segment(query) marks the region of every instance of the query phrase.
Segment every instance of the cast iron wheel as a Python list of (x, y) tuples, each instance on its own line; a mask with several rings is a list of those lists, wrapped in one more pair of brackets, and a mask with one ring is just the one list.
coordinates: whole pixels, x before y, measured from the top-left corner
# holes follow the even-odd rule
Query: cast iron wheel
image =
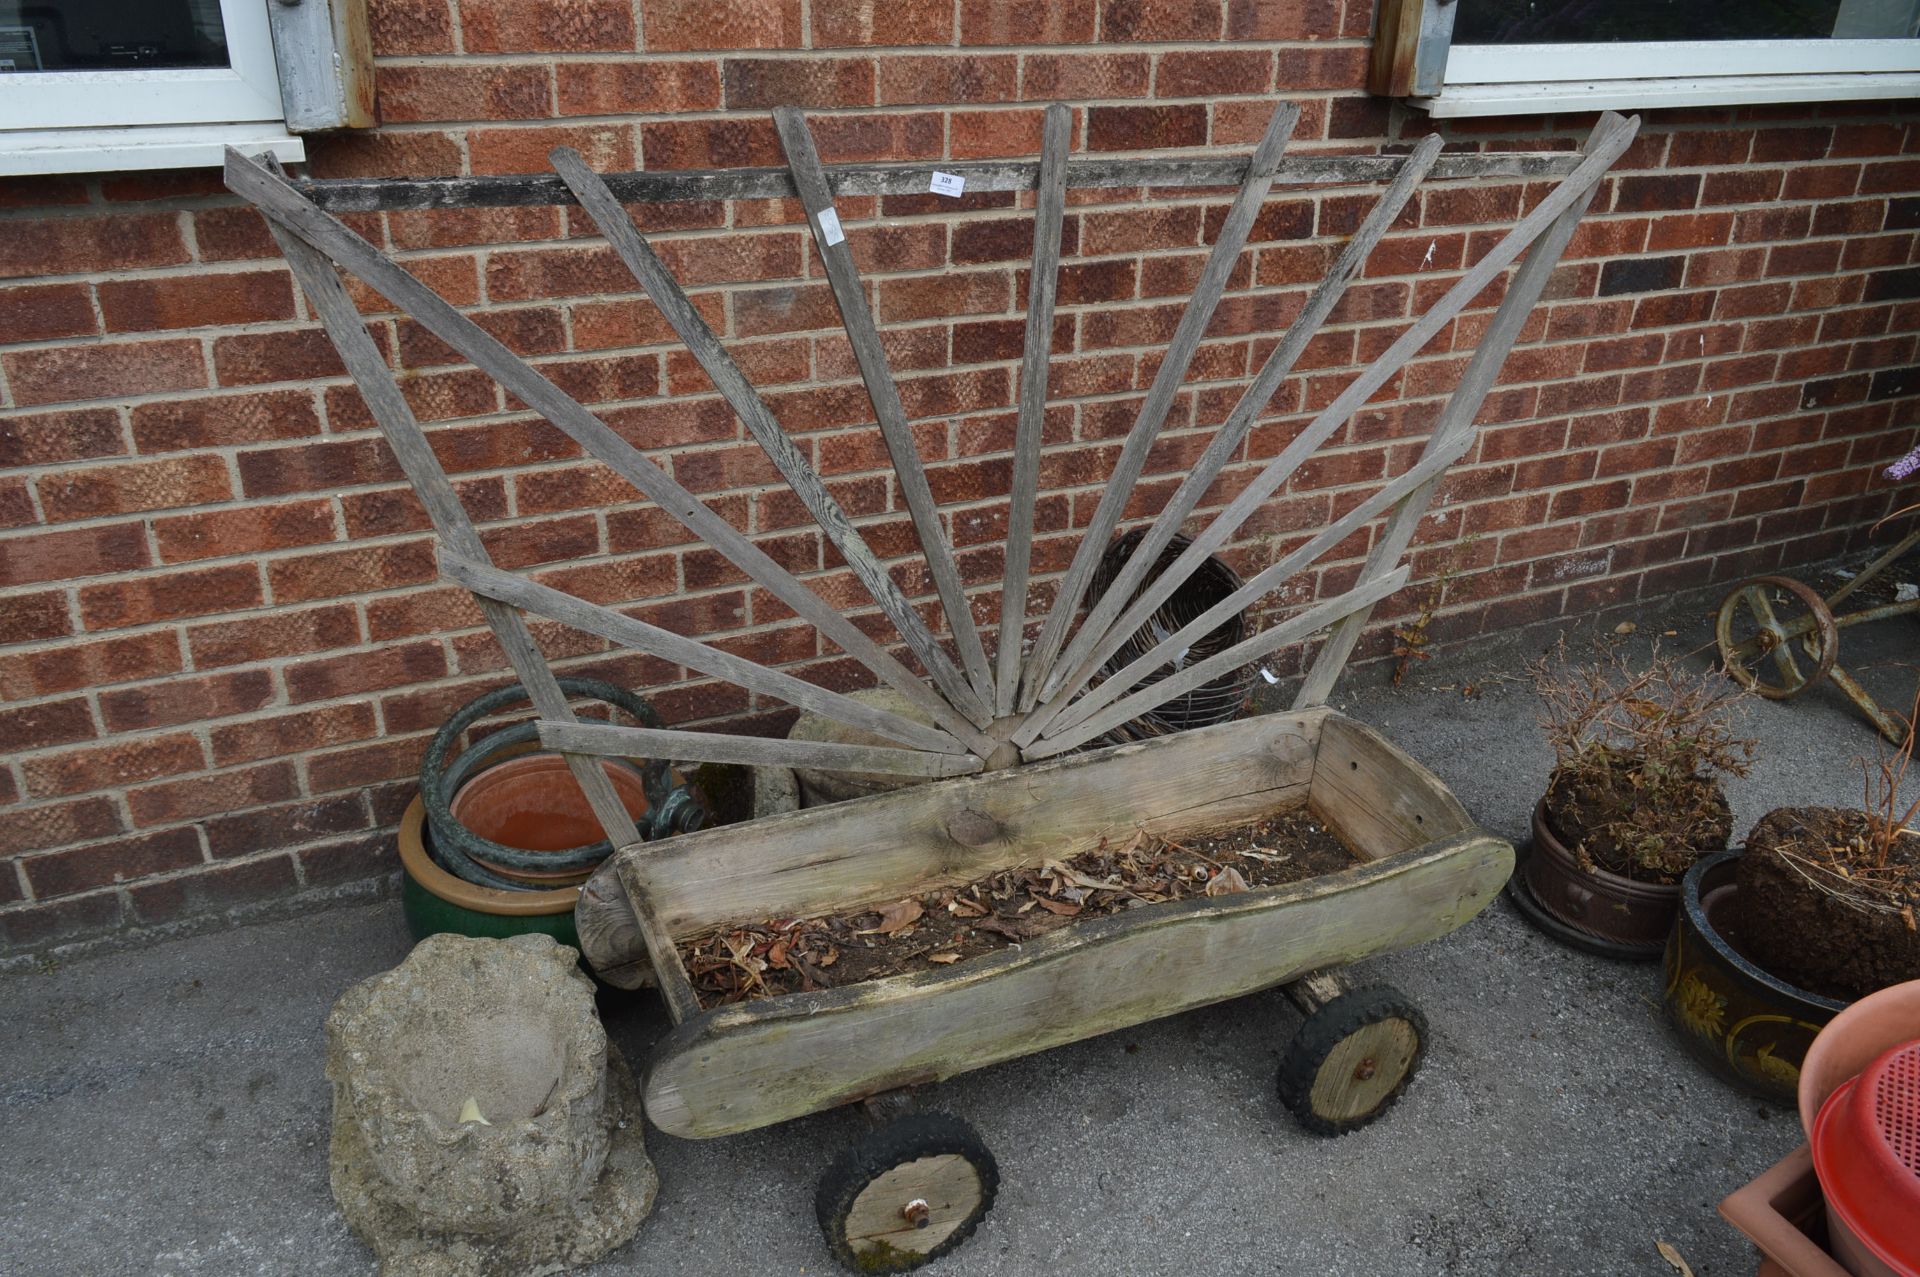
[[(1789, 577), (1759, 576), (1740, 583), (1724, 599), (1716, 619), (1716, 640), (1725, 671), (1742, 687), (1768, 699), (1788, 700), (1821, 680), (1832, 670), (1838, 647), (1838, 627), (1824, 599), (1811, 588)], [(1810, 672), (1802, 669), (1794, 654), (1795, 641), (1812, 663)]]
[(912, 1270), (957, 1248), (969, 1236), (993, 1204), (998, 1185), (997, 1162), (969, 1123), (945, 1113), (924, 1113), (904, 1117), (868, 1134), (841, 1153), (822, 1175), (816, 1194), (816, 1213), (829, 1248), (842, 1265), (855, 1273), (897, 1273)]
[(1426, 1019), (1402, 993), (1388, 986), (1373, 986), (1347, 992), (1309, 1015), (1285, 1050), (1278, 1074), (1278, 1094), (1304, 1129), (1316, 1135), (1337, 1136), (1370, 1124), (1394, 1103), (1421, 1063), (1427, 1031)]

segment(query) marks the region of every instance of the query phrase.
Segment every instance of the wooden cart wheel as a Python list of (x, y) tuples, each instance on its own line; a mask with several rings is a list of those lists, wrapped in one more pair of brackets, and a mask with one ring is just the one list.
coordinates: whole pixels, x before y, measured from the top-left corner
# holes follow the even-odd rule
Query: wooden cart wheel
[(829, 1247), (840, 1264), (857, 1273), (896, 1273), (914, 1269), (957, 1248), (970, 1235), (992, 1205), (999, 1185), (996, 1161), (969, 1123), (945, 1113), (924, 1113), (901, 1118), (872, 1133), (845, 1150), (823, 1173), (816, 1195), (816, 1213)]
[(1285, 1051), (1278, 1074), (1279, 1096), (1305, 1130), (1317, 1135), (1337, 1136), (1370, 1124), (1394, 1103), (1421, 1063), (1427, 1031), (1426, 1019), (1402, 993), (1388, 986), (1374, 986), (1347, 992), (1309, 1015)]
[[(1798, 580), (1779, 576), (1760, 576), (1741, 583), (1723, 599), (1716, 622), (1716, 636), (1721, 659), (1728, 674), (1743, 687), (1769, 699), (1787, 700), (1822, 679), (1834, 666), (1838, 645), (1838, 628), (1824, 598)], [(1811, 672), (1804, 669), (1792, 650), (1797, 645), (1812, 663)], [(1772, 597), (1774, 591), (1785, 592), (1784, 601)]]

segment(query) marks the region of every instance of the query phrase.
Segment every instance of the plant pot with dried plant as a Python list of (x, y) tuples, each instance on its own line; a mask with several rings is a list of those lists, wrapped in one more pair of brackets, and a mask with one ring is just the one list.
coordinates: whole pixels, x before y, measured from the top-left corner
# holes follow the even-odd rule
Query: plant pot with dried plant
[(1719, 777), (1746, 775), (1756, 744), (1736, 734), (1731, 716), (1740, 692), (1711, 673), (1694, 671), (1656, 647), (1644, 662), (1634, 662), (1619, 648), (1603, 649), (1591, 662), (1570, 661), (1563, 643), (1532, 669), (1555, 762), (1544, 794), (1533, 811), (1531, 847), (1509, 892), (1524, 915), (1549, 933), (1577, 947), (1621, 958), (1657, 958), (1678, 913), (1682, 878), (1699, 857), (1727, 850), (1733, 817)]
[(1920, 718), (1920, 697), (1917, 693), (1902, 746), (1861, 761), (1864, 805), (1859, 809), (1783, 808), (1768, 813), (1754, 826), (1738, 871), (1738, 921), (1760, 965), (1804, 988), (1842, 1000), (1851, 1000), (1891, 985), (1920, 978), (1920, 814), (1920, 795), (1905, 783), (1915, 758), (1915, 721)]

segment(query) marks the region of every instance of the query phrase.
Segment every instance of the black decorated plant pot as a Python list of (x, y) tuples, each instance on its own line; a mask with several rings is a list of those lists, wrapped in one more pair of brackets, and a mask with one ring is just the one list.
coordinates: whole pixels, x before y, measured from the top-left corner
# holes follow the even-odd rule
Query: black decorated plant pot
[(1735, 920), (1737, 854), (1726, 853), (1702, 858), (1689, 871), (1682, 884), (1682, 906), (1665, 950), (1665, 1006), (1682, 1041), (1710, 1071), (1738, 1087), (1771, 1102), (1791, 1107), (1796, 1103), (1800, 1068), (1814, 1035), (1847, 1004), (1799, 988), (1768, 974), (1743, 955)]
[(1533, 904), (1572, 933), (1600, 942), (1596, 947), (1612, 956), (1650, 959), (1659, 956), (1679, 907), (1680, 886), (1634, 880), (1596, 868), (1590, 871), (1582, 867), (1572, 851), (1564, 846), (1546, 820), (1544, 798), (1533, 811), (1531, 849), (1520, 871)]

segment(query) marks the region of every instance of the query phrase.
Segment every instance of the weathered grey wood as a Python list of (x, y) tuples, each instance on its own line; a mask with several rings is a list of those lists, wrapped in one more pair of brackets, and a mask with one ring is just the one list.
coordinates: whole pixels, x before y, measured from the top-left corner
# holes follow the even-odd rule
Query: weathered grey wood
[(1472, 821), (1464, 807), (1437, 778), (1382, 736), (1349, 718), (1334, 714), (1321, 734), (1311, 791), (1312, 808), (1322, 819), (1341, 831), (1362, 855), (1372, 854), (1370, 849), (1424, 841), (1437, 829), (1450, 832)]
[(644, 853), (616, 858), (627, 881), (648, 888), (669, 912), (665, 925), (682, 937), (725, 923), (774, 917), (807, 917), (898, 900), (906, 891), (967, 882), (1003, 867), (1071, 857), (1101, 844), (1124, 844), (1142, 827), (1155, 834), (1228, 823), (1302, 802), (1310, 783), (1321, 709), (1298, 715), (1271, 715), (1015, 769), (937, 782), (649, 844)]
[(440, 553), (441, 575), (483, 598), (499, 600), (638, 650), (842, 721), (856, 724), (903, 744), (941, 753), (965, 753), (965, 746), (939, 730), (713, 647), (448, 550)]
[(226, 184), (266, 214), (364, 280), (608, 466), (886, 682), (925, 708), (938, 722), (984, 758), (999, 745), (848, 620), (570, 396), (530, 368), (492, 336), (349, 229), (307, 202), (286, 182), (232, 148), (227, 149)]
[[(1183, 582), (1205, 557), (1221, 547), (1324, 442), (1345, 425), (1347, 420), (1577, 199), (1585, 199), (1632, 138), (1629, 134), (1614, 134), (1581, 161), (1576, 170), (1500, 240), (1488, 253), (1363, 371), (1225, 506), (1157, 580), (1147, 586), (1142, 597), (1164, 598), (1159, 581)], [(1038, 738), (1045, 724), (1039, 714), (1030, 713), (1010, 739), (1023, 750)]]
[[(1054, 711), (1091, 679), (1105, 661), (1137, 629), (1137, 625), (1115, 622), (1167, 545), (1225, 467), (1237, 455), (1252, 426), (1351, 283), (1360, 276), (1373, 249), (1402, 210), (1441, 153), (1442, 138), (1437, 133), (1424, 138), (1351, 239), (1212, 439), (1204, 453), (1156, 518), (1121, 571), (1069, 641), (1042, 691), (1049, 708), (1024, 728), (1043, 729)], [(1156, 601), (1137, 611), (1144, 618), (1185, 581), (1168, 573), (1156, 581)], [(1196, 571), (1205, 560), (1195, 557), (1191, 562)]]
[(774, 110), (774, 121), (852, 349), (894, 468), (898, 489), (909, 510), (964, 671), (983, 704), (989, 707), (996, 701), (991, 674), (966, 593), (925, 474), (925, 470), (864, 293), (845, 233), (830, 236), (823, 215), (839, 227), (826, 177), (804, 117), (797, 109), (785, 107)]
[(616, 988), (631, 990), (645, 986), (653, 969), (648, 948), (638, 923), (635, 908), (610, 858), (582, 885), (574, 916), (580, 951), (598, 979)]
[(623, 208), (576, 150), (562, 146), (550, 154), (555, 168), (630, 271), (815, 520), (824, 535), (892, 623), (948, 700), (984, 728), (993, 714), (963, 678), (797, 446), (781, 426)]
[(1403, 567), (1303, 611), (1211, 657), (1187, 666), (1159, 681), (1136, 690), (1071, 727), (1064, 727), (1024, 750), (1027, 759), (1043, 758), (1077, 747), (1203, 683), (1232, 672), (1288, 644), (1302, 640), (1357, 609), (1371, 605), (1405, 584), (1410, 569)]
[(266, 6), (277, 66), (283, 116), (289, 130), (298, 133), (341, 128), (369, 128), (377, 124), (373, 60), (365, 0), (279, 0)]
[(1287, 102), (1278, 105), (1247, 169), (1247, 175), (1227, 213), (1215, 243), (1125, 441), (1093, 515), (1067, 571), (1057, 587), (1052, 607), (1025, 665), (1019, 707), (1024, 712), (1035, 704), (1089, 583), (1130, 498), (1136, 482), (1214, 312), (1259, 210), (1271, 189), (1285, 147), (1298, 120), (1298, 108)]
[[(338, 213), (415, 209), (552, 205), (573, 202), (565, 183), (552, 173), (517, 175), (432, 178), (352, 178), (307, 180), (298, 187), (326, 212)], [(792, 198), (797, 194), (789, 169), (767, 167), (708, 170), (629, 171), (606, 174), (608, 186), (620, 203)], [(1247, 175), (1247, 157), (1218, 158), (1157, 157), (1116, 159), (1086, 158), (1070, 162), (1065, 183), (1074, 190), (1149, 187), (1168, 189), (1236, 187)], [(1436, 180), (1476, 178), (1547, 178), (1567, 175), (1578, 161), (1572, 153), (1531, 152), (1445, 154), (1432, 171)], [(1327, 187), (1388, 182), (1406, 161), (1402, 156), (1295, 156), (1283, 161), (1276, 179), (1280, 184)], [(826, 171), (832, 192), (840, 196), (924, 195), (934, 163), (835, 165)], [(965, 177), (968, 193), (1036, 190), (1038, 170), (1036, 161), (938, 161), (937, 168)]]
[(1337, 968), (1309, 973), (1287, 983), (1283, 989), (1289, 999), (1306, 1015), (1313, 1014), (1354, 988), (1353, 981)]
[(654, 1050), (644, 1094), (649, 1118), (669, 1134), (698, 1139), (742, 1132), (858, 1099), (865, 1093), (957, 1074), (1273, 986), (1320, 967), (1344, 964), (1439, 937), (1472, 918), (1496, 894), (1512, 869), (1512, 846), (1477, 830), (1444, 837), (1371, 863), (1286, 886), (1148, 907), (1073, 925), (1016, 947), (937, 971), (722, 1008), (676, 1029)]
[(845, 744), (595, 724), (541, 721), (540, 741), (552, 749), (604, 756), (666, 758), (678, 761), (821, 767), (863, 772), (940, 778), (977, 773), (985, 765), (977, 757)]
[[(268, 225), (316, 314), (321, 321), (443, 541), (485, 561), (486, 550), (332, 265), (314, 248), (272, 220)], [(574, 718), (567, 699), (519, 614), (503, 604), (482, 599), (482, 611), (509, 662), (542, 717), (563, 722)], [(656, 982), (677, 1022), (699, 1009), (676, 952), (647, 908), (634, 909), (633, 928), (646, 945)], [(566, 763), (604, 830), (618, 848), (641, 844), (640, 834), (597, 760), (569, 753)]]
[(1048, 384), (1064, 214), (1066, 156), (1070, 145), (1071, 111), (1063, 104), (1053, 103), (1045, 110), (1035, 214), (1033, 262), (1031, 270), (1020, 382), (995, 673), (995, 714), (1006, 715), (1014, 711), (1020, 682), (1033, 527)]
[[(1591, 184), (1576, 193), (1538, 236), (1516, 273), (1427, 442), (1429, 453), (1468, 433), (1513, 345), (1586, 210), (1595, 187)], [(1320, 648), (1296, 696), (1296, 705), (1320, 704), (1330, 694), (1370, 616), (1370, 608), (1345, 618)], [(1440, 481), (1437, 476), (1407, 496), (1370, 552), (1362, 577), (1363, 581), (1386, 570), (1404, 555)], [(1603, 148), (1624, 148), (1638, 130), (1638, 116), (1629, 121), (1609, 111), (1597, 122), (1581, 151), (1591, 159)]]
[(1048, 730), (1050, 734), (1071, 728), (1181, 654), (1258, 599), (1275, 590), (1333, 547), (1419, 486), (1439, 476), (1474, 445), (1470, 433), (1418, 463), (1215, 604), (1066, 707)]

